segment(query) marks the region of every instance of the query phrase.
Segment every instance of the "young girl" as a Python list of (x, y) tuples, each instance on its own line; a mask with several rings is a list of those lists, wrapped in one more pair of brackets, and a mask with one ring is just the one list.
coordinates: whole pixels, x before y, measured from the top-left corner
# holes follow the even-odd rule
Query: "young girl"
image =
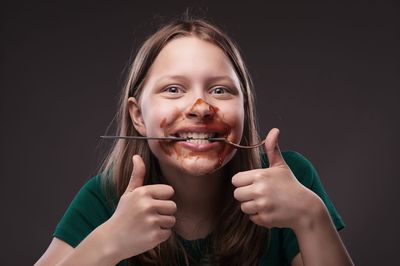
[(260, 141), (257, 134), (253, 86), (248, 72), (237, 48), (229, 38), (217, 28), (204, 20), (186, 19), (173, 22), (163, 27), (145, 41), (133, 62), (120, 102), (118, 136), (176, 137), (188, 139), (178, 141), (121, 139), (116, 141), (99, 175), (94, 177), (80, 190), (55, 230), (53, 241), (36, 265), (188, 265), (353, 265), (336, 230), (345, 226), (329, 200), (311, 163), (296, 152), (281, 152), (278, 146), (279, 129), (272, 129), (266, 137), (265, 154), (256, 149), (237, 149), (223, 142), (209, 141), (208, 137), (220, 137), (246, 146)]

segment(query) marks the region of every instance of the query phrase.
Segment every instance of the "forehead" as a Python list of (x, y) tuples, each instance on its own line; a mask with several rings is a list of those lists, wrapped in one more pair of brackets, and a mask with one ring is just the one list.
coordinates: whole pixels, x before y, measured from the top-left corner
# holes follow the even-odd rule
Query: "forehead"
[(148, 74), (148, 78), (159, 78), (165, 75), (181, 75), (196, 78), (205, 78), (211, 76), (220, 76), (222, 75), (229, 76), (239, 84), (239, 81), (232, 65), (229, 59), (222, 50), (222, 49), (212, 43), (205, 41), (193, 36), (187, 37), (180, 37), (169, 42), (161, 51), (156, 58)]

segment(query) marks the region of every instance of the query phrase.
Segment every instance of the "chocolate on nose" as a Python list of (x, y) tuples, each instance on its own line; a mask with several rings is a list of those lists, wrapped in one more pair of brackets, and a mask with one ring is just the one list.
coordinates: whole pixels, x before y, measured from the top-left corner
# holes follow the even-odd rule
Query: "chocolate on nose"
[(204, 119), (208, 119), (212, 118), (215, 113), (214, 108), (211, 108), (211, 105), (207, 103), (207, 102), (200, 98), (198, 98), (188, 110), (186, 113), (186, 117), (193, 119), (194, 118), (203, 120)]
[[(215, 114), (218, 110), (218, 108), (213, 106), (205, 101), (201, 98), (198, 98), (191, 107), (189, 111), (192, 112), (196, 113), (200, 111), (201, 110), (205, 111), (208, 115), (210, 115)], [(204, 108), (206, 110), (204, 110), (200, 108)]]

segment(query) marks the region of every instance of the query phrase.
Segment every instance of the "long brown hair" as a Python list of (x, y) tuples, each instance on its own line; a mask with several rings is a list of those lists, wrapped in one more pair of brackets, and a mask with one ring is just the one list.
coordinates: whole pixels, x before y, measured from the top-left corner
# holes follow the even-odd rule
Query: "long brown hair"
[[(238, 48), (228, 36), (215, 26), (203, 19), (196, 19), (186, 18), (176, 20), (162, 27), (145, 41), (139, 50), (130, 67), (128, 76), (121, 95), (119, 105), (119, 110), (116, 117), (117, 125), (117, 135), (140, 135), (135, 129), (129, 115), (128, 108), (128, 97), (134, 97), (139, 100), (142, 93), (144, 80), (151, 66), (160, 52), (167, 43), (174, 39), (186, 36), (193, 36), (218, 46), (230, 60), (239, 79), (244, 99), (245, 120), (241, 144), (257, 143), (259, 139), (257, 128), (255, 110), (253, 84)], [(256, 265), (263, 251), (267, 248), (269, 231), (252, 223), (247, 216), (241, 211), (239, 203), (233, 198), (233, 187), (230, 181), (231, 177), (240, 171), (245, 171), (261, 167), (260, 155), (257, 149), (243, 149), (237, 151), (233, 158), (225, 165), (226, 181), (224, 194), (220, 198), (226, 202), (224, 206), (215, 229), (209, 238), (210, 242), (204, 259), (199, 264), (211, 263), (215, 265)], [(161, 182), (156, 178), (161, 175), (157, 160), (148, 147), (147, 142), (132, 140), (118, 140), (114, 144), (104, 162), (101, 169), (105, 186), (112, 185), (117, 201), (125, 191), (129, 180), (133, 165), (131, 159), (134, 154), (140, 155), (143, 159), (147, 169), (145, 179), (145, 184), (152, 184)], [(157, 265), (176, 265), (178, 258), (185, 264), (194, 264), (178, 239), (177, 235), (173, 234), (170, 238), (155, 248), (130, 259), (132, 264)]]

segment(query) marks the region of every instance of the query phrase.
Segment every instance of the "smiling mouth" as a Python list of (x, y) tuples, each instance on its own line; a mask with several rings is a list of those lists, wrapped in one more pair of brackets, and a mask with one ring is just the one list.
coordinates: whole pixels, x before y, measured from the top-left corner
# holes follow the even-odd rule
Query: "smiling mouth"
[(180, 132), (175, 134), (176, 137), (182, 138), (186, 139), (186, 142), (188, 142), (196, 144), (206, 144), (211, 142), (210, 139), (213, 138), (217, 137), (217, 133), (213, 132)]

